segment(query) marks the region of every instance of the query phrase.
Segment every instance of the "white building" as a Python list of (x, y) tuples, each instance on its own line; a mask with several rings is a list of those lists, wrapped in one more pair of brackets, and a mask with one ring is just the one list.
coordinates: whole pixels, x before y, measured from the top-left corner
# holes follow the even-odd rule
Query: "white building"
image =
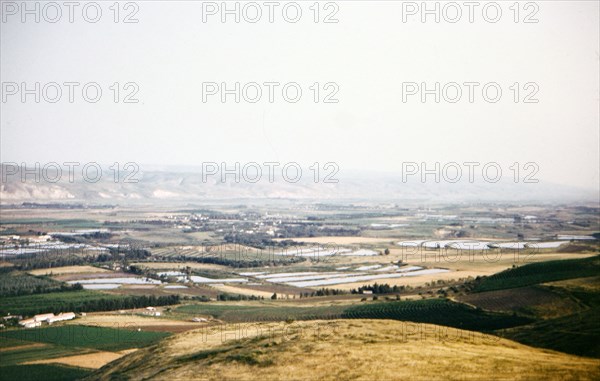
[(38, 322), (42, 322), (47, 321), (55, 316), (53, 313), (48, 313), (46, 314), (39, 314), (34, 316), (33, 319)]
[(29, 319), (20, 320), (19, 322), (19, 325), (23, 326), (25, 328), (31, 328), (40, 327), (42, 323), (40, 322), (42, 321), (37, 321), (33, 318), (31, 318)]
[(77, 316), (72, 312), (68, 312), (66, 313), (61, 313), (55, 316), (53, 313), (41, 314), (35, 315), (33, 318), (21, 320), (19, 322), (20, 325), (26, 328), (30, 328), (39, 327), (42, 325), (42, 322), (46, 322), (49, 324), (60, 321), (71, 320)]
[(50, 318), (47, 320), (48, 324), (52, 324), (52, 323), (60, 321), (71, 320), (75, 318), (76, 317), (74, 313), (73, 312), (70, 312), (66, 313), (61, 313), (55, 316)]

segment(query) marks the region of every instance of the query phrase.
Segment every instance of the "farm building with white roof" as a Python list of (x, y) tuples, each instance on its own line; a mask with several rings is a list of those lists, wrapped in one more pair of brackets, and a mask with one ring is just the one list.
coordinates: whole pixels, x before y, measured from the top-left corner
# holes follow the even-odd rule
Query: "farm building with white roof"
[(73, 312), (69, 312), (67, 313), (61, 313), (55, 316), (50, 318), (47, 320), (48, 324), (52, 324), (52, 323), (60, 321), (71, 320), (75, 318), (75, 314)]
[(45, 314), (39, 314), (34, 316), (33, 319), (40, 322), (46, 321), (51, 318), (55, 316), (54, 315), (53, 313), (49, 313)]

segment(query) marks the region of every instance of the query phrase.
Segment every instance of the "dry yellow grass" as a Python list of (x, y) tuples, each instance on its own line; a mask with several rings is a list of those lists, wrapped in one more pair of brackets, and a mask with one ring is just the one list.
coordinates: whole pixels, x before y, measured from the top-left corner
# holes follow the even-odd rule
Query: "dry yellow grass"
[(107, 313), (88, 313), (87, 315), (75, 320), (66, 322), (65, 324), (86, 325), (115, 328), (123, 328), (150, 327), (154, 326), (158, 327), (181, 326), (190, 325), (187, 322), (179, 320), (175, 320), (164, 318), (149, 317), (129, 314)]
[(23, 363), (24, 365), (33, 364), (48, 364), (53, 363), (92, 369), (98, 369), (111, 362), (121, 357), (137, 350), (138, 349), (130, 349), (118, 352), (106, 352), (104, 351), (91, 353), (80, 355), (68, 356), (56, 358), (31, 361)]
[(113, 374), (133, 380), (323, 380), (515, 380), (562, 380), (566, 379), (595, 380), (600, 373), (600, 360), (579, 357), (530, 347), (493, 336), (432, 325), (380, 320), (335, 320), (298, 322), (287, 325), (283, 323), (257, 323), (191, 331), (166, 339), (155, 347), (141, 350), (119, 360), (89, 377), (94, 380), (109, 380)]
[(48, 275), (50, 274), (55, 275), (59, 275), (81, 273), (101, 273), (110, 272), (110, 270), (100, 268), (92, 266), (65, 266), (61, 267), (42, 269), (38, 269), (29, 271), (30, 274), (35, 275)]
[(41, 343), (32, 343), (30, 344), (26, 344), (9, 347), (6, 347), (0, 348), (0, 352), (4, 352), (20, 350), (27, 349), (38, 348), (47, 346), (47, 344)]
[[(328, 287), (344, 290), (348, 290), (355, 289), (363, 285), (376, 283), (394, 285), (402, 286), (400, 285), (415, 287), (422, 286), (433, 281), (442, 280), (457, 280), (460, 278), (467, 278), (470, 276), (474, 278), (477, 276), (493, 274), (495, 272), (471, 271), (450, 271), (452, 272), (433, 274), (429, 274), (412, 277), (390, 278), (383, 278), (374, 280), (342, 284), (337, 284)], [(312, 289), (318, 289), (325, 286), (316, 286)]]
[(594, 276), (596, 277), (591, 277), (572, 279), (561, 281), (551, 282), (545, 284), (547, 285), (560, 287), (571, 288), (583, 288), (590, 291), (595, 291), (600, 290), (600, 276)]
[(228, 293), (238, 294), (252, 296), (252, 295), (260, 297), (269, 298), (273, 295), (273, 292), (269, 292), (254, 290), (238, 287), (227, 285), (214, 285), (211, 286), (223, 292)]

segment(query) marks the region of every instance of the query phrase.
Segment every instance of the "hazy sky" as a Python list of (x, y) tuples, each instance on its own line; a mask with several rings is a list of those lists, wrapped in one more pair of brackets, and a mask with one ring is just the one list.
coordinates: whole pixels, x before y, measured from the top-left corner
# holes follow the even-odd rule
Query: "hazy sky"
[[(75, 10), (73, 24), (68, 21), (67, 7), (58, 23), (34, 22), (32, 15), (23, 23), (4, 2), (1, 29), (1, 79), (5, 89), (1, 107), (1, 159), (5, 162), (93, 161), (105, 163), (135, 161), (141, 165), (198, 165), (203, 162), (337, 162), (342, 170), (350, 169), (400, 172), (402, 162), (500, 162), (506, 169), (512, 162), (537, 162), (541, 181), (599, 188), (599, 1), (537, 1), (536, 23), (521, 22), (536, 9), (520, 7), (519, 23), (514, 22), (513, 2), (501, 2), (502, 18), (495, 24), (482, 18), (482, 6), (474, 10), (474, 22), (470, 24), (465, 6), (461, 21), (435, 23), (432, 15), (422, 24), (419, 13), (403, 21), (403, 2), (337, 1), (336, 23), (313, 22), (312, 2), (301, 2), (302, 18), (295, 24), (282, 19), (283, 2), (274, 10), (274, 23), (268, 22), (268, 8), (260, 4), (264, 15), (257, 23), (220, 21), (220, 13), (203, 21), (202, 2), (137, 1), (136, 23), (113, 22), (112, 1), (100, 2), (103, 14), (98, 23), (85, 22), (80, 7)], [(87, 103), (81, 96), (81, 86), (75, 89), (75, 103), (69, 103), (66, 86), (58, 103), (35, 102), (30, 95), (23, 104), (19, 95), (9, 95), (7, 82), (26, 82), (31, 89), (35, 83), (97, 82), (104, 91), (98, 103)], [(215, 95), (202, 102), (203, 82), (250, 83), (279, 82), (272, 104), (265, 92), (258, 103), (222, 101)], [(403, 82), (448, 83), (480, 82), (472, 104), (465, 92), (457, 103), (435, 103), (430, 95), (423, 104), (417, 94), (402, 102)], [(111, 84), (133, 82), (139, 86), (138, 103), (114, 103)], [(330, 92), (322, 86), (330, 81), (338, 85), (337, 103), (314, 103), (310, 85), (319, 82), (321, 98)], [(287, 82), (297, 82), (304, 92), (297, 104), (284, 101), (280, 89)], [(498, 83), (504, 92), (497, 104), (484, 101), (481, 88), (488, 82)], [(522, 88), (526, 82), (536, 83), (538, 103), (523, 103), (523, 99), (536, 87)], [(336, 8), (320, 3), (320, 21)], [(120, 20), (136, 9), (121, 3)], [(519, 103), (513, 102), (513, 83), (520, 82)], [(129, 92), (121, 88), (120, 98)]]

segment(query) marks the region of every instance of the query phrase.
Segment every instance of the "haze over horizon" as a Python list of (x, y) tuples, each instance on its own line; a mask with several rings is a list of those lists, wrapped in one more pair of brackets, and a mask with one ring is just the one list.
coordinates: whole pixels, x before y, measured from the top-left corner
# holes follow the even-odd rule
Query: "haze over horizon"
[[(277, 18), (273, 21), (220, 23), (219, 14), (202, 21), (202, 3), (148, 1), (138, 2), (137, 24), (114, 23), (107, 4), (100, 22), (21, 23), (18, 16), (10, 16), (1, 25), (1, 82), (29, 83), (97, 82), (104, 92), (99, 103), (62, 100), (56, 103), (21, 101), (19, 95), (10, 95), (1, 103), (1, 162), (63, 162), (138, 163), (140, 167), (200, 165), (204, 162), (261, 162), (338, 163), (341, 173), (376, 171), (401, 175), (402, 163), (497, 162), (507, 169), (513, 162), (538, 164), (541, 184), (556, 184), (600, 191), (599, 162), (599, 2), (539, 2), (538, 23), (514, 23), (508, 5), (499, 23), (484, 22), (478, 12), (474, 23), (420, 22), (417, 15), (402, 23), (402, 5), (394, 2), (338, 2), (337, 23), (314, 23), (308, 5), (303, 3), (303, 18), (296, 24)], [(478, 90), (473, 104), (463, 99), (456, 103), (428, 101), (422, 104), (417, 94), (402, 102), (402, 83), (469, 82), (498, 83), (504, 92), (498, 103), (485, 102)], [(220, 102), (218, 94), (203, 102), (202, 83), (262, 83), (270, 81), (300, 84), (304, 94), (296, 104), (277, 98), (271, 103), (263, 97), (259, 102)], [(122, 85), (132, 82), (138, 85), (137, 103), (113, 103), (110, 87), (115, 81), (121, 85), (120, 98), (131, 92)], [(523, 84), (536, 83), (538, 103), (514, 103), (511, 87), (517, 81), (521, 86), (520, 99), (531, 93)], [(314, 103), (311, 86), (318, 81), (321, 99), (332, 91), (323, 87), (330, 82), (337, 84), (336, 103)]]

